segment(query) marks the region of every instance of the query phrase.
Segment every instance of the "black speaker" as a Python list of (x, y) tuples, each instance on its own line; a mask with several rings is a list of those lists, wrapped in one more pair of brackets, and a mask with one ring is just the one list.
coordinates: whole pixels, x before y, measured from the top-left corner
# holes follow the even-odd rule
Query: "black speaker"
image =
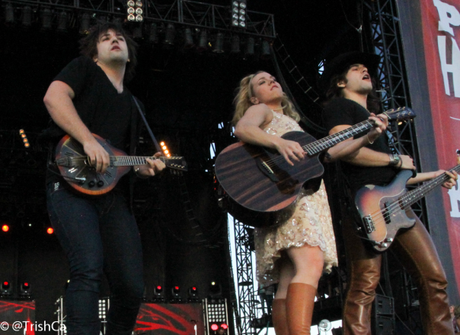
[(377, 294), (374, 300), (372, 311), (371, 324), (372, 330), (372, 334), (379, 335), (391, 335), (395, 334), (395, 320), (394, 299), (391, 297), (380, 295)]

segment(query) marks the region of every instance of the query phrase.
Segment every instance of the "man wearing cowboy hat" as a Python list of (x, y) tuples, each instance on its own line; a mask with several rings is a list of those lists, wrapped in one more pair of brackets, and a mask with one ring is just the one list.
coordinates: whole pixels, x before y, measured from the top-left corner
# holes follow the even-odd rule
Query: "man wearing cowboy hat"
[[(350, 52), (339, 56), (327, 64), (320, 82), (329, 100), (323, 114), (324, 124), (330, 135), (367, 119), (371, 112), (378, 112), (378, 100), (374, 92), (372, 79), (376, 72), (379, 60), (378, 56), (359, 52)], [(417, 221), (411, 229), (400, 231), (391, 247), (416, 282), (419, 290), (422, 318), (425, 334), (434, 335), (449, 335), (453, 333), (446, 290), (447, 280), (436, 250), (431, 238), (425, 227), (410, 209), (405, 213)], [(382, 255), (367, 247), (356, 231), (360, 219), (349, 213), (342, 221), (343, 235), (347, 258), (348, 274), (347, 293), (343, 310), (343, 327), (345, 335), (353, 334), (358, 335), (371, 334), (371, 310), (376, 288), (379, 282)], [(416, 170), (411, 156), (393, 154), (388, 144), (388, 137), (384, 135), (342, 160), (341, 168), (349, 194), (353, 200), (356, 191), (367, 184), (385, 186), (395, 178), (399, 171), (405, 169)], [(417, 183), (431, 179), (445, 172), (441, 170), (433, 172), (420, 173), (407, 183)], [(450, 188), (456, 183), (457, 175), (451, 175), (451, 179), (442, 186)]]

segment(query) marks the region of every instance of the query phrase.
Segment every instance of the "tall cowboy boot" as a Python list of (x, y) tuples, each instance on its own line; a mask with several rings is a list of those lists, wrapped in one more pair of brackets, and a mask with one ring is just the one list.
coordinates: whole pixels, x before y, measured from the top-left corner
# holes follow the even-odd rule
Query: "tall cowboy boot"
[[(395, 242), (394, 250), (400, 255), (400, 259), (404, 261), (405, 266), (417, 284), (420, 302), (421, 318), (425, 335), (452, 335), (454, 331), (449, 310), (449, 303), (447, 293), (447, 281), (446, 276), (434, 244), (425, 227), (412, 211), (407, 211), (407, 215), (416, 219), (416, 223), (411, 229), (400, 234)], [(423, 244), (423, 248), (419, 247)]]
[(348, 280), (347, 292), (343, 309), (343, 335), (371, 335), (371, 317), (372, 303), (375, 297), (375, 291), (380, 279), (381, 255), (368, 250), (355, 232), (355, 224), (352, 217), (344, 219), (342, 227), (347, 258)]
[(317, 289), (309, 284), (297, 283), (291, 283), (288, 288), (286, 300), (286, 304), (287, 322), (290, 335), (310, 335), (310, 330), (314, 305), (314, 301)]
[(289, 335), (289, 333), (286, 316), (286, 299), (274, 299), (272, 305), (272, 320), (276, 335)]
[(380, 276), (380, 271), (381, 257), (371, 259), (352, 262), (348, 280), (349, 280), (348, 287), (343, 310), (343, 325), (344, 335), (371, 335), (371, 314), (372, 306), (375, 296), (375, 290), (378, 284)]

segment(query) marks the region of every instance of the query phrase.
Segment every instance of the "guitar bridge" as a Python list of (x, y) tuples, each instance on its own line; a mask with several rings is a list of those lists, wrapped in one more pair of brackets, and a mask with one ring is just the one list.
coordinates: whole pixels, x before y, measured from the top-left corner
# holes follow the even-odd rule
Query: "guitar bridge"
[(369, 234), (375, 231), (376, 230), (371, 216), (370, 215), (366, 215), (368, 216), (363, 217), (362, 222), (363, 220), (365, 231), (366, 229), (366, 233)]

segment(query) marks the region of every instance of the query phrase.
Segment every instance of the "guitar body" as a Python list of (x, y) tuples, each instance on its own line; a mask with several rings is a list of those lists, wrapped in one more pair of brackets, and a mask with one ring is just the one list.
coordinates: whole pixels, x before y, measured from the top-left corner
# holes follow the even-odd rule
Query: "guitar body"
[[(129, 166), (114, 166), (111, 164), (103, 174), (97, 173), (94, 168), (90, 166), (82, 146), (79, 142), (67, 135), (61, 139), (56, 148), (56, 161), (65, 158), (71, 164), (62, 165), (58, 165), (61, 174), (64, 178), (72, 187), (80, 192), (90, 195), (100, 195), (108, 192), (113, 189), (121, 177), (131, 170)], [(96, 139), (111, 156), (126, 156), (124, 152), (115, 148), (109, 144), (100, 136), (93, 134)]]
[(408, 179), (413, 176), (413, 170), (402, 170), (390, 184), (385, 186), (366, 185), (357, 192), (355, 198), (355, 203), (362, 222), (362, 226), (361, 230), (365, 236), (372, 244), (375, 250), (380, 251), (385, 251), (391, 244), (400, 229), (405, 228), (411, 228), (415, 223), (415, 219), (407, 217), (405, 208), (400, 201), (400, 198), (407, 193), (406, 184)]
[[(311, 157), (307, 156), (299, 162), (295, 162), (293, 166), (289, 165), (281, 155), (277, 152), (270, 151), (262, 147), (239, 142), (226, 148), (217, 156), (215, 167), (216, 175), (221, 187), (231, 199), (230, 203), (229, 212), (240, 213), (235, 215), (236, 219), (244, 217), (241, 221), (256, 227), (270, 225), (270, 221), (274, 218), (277, 212), (295, 204), (301, 189), (307, 181), (322, 176), (324, 169), (317, 155)], [(293, 131), (283, 135), (282, 138), (295, 141), (303, 146), (316, 140), (312, 136), (303, 132)], [(249, 219), (255, 217), (254, 221)]]

